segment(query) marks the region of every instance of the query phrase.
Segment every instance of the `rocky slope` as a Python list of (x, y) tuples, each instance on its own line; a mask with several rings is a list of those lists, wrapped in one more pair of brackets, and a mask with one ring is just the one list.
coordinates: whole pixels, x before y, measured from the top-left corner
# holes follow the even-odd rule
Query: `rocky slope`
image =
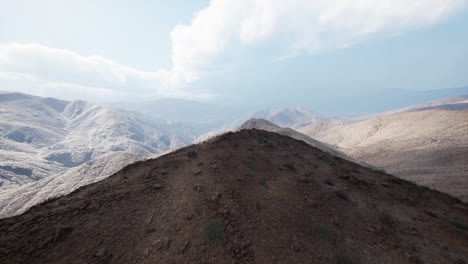
[(31, 207), (44, 201), (50, 199), (68, 194), (78, 188), (104, 179), (110, 176), (129, 164), (139, 161), (157, 157), (168, 152), (155, 154), (131, 153), (127, 152), (111, 152), (78, 166), (34, 182), (16, 187), (0, 189), (0, 218), (4, 218), (22, 213)]
[(468, 111), (426, 110), (427, 111), (406, 112), (375, 118), (357, 123), (337, 126), (323, 131), (317, 134), (309, 134), (316, 139), (338, 147), (339, 149), (357, 160), (382, 168), (392, 174), (415, 182), (456, 196), (468, 202)]
[(38, 180), (65, 170), (71, 167), (75, 167), (109, 152), (124, 151), (139, 153), (156, 153), (170, 149), (187, 145), (187, 141), (169, 132), (147, 125), (136, 117), (129, 114), (111, 110), (87, 102), (79, 101), (68, 102), (51, 98), (44, 98), (18, 93), (0, 92), (0, 187), (9, 188)]
[(107, 179), (78, 189), (66, 196), (32, 208), (22, 215), (0, 220), (0, 263), (269, 263), (468, 263), (468, 247), (467, 206), (448, 196), (332, 156), (300, 141), (273, 133), (257, 130), (243, 130), (224, 135), (205, 143), (184, 148), (159, 158), (131, 164)]

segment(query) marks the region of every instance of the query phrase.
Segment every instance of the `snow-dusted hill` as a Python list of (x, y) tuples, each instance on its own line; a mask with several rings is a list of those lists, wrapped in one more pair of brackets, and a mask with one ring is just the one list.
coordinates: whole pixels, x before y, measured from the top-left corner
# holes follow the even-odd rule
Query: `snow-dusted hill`
[(0, 92), (0, 187), (7, 188), (20, 185), (41, 179), (47, 176), (56, 174), (69, 168), (78, 166), (109, 152), (124, 151), (138, 153), (157, 153), (189, 144), (188, 140), (165, 130), (147, 124), (137, 117), (130, 114), (112, 110), (83, 101), (64, 101), (51, 98), (43, 98), (20, 93), (6, 92)]

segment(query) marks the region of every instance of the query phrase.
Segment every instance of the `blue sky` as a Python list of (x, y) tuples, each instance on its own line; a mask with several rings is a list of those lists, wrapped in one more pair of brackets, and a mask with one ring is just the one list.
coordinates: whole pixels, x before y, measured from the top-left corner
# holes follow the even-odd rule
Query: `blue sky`
[(468, 13), (466, 0), (392, 0), (369, 1), (365, 0), (321, 0), (263, 1), (259, 0), (169, 1), (122, 1), (0, 0), (2, 4), (0, 15), (0, 86), (2, 90), (15, 90), (45, 96), (96, 101), (145, 100), (175, 97), (249, 107), (290, 106), (305, 106), (315, 110), (336, 114), (345, 111), (341, 103), (333, 108), (329, 104), (338, 104), (334, 97), (346, 98), (348, 109), (363, 104), (365, 99), (404, 90), (418, 91), (468, 86)]

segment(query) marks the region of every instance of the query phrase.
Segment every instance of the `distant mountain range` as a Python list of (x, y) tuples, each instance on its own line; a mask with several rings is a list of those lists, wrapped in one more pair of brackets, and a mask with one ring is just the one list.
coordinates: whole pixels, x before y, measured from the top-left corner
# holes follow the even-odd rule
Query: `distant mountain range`
[[(277, 108), (267, 109), (250, 114), (234, 113), (223, 124), (224, 109), (212, 115), (193, 117), (193, 122), (186, 122), (191, 118), (182, 118), (184, 111), (176, 109), (185, 104), (184, 100), (167, 100), (148, 102), (140, 105), (123, 103), (115, 110), (81, 101), (68, 102), (51, 98), (43, 98), (19, 93), (1, 92), (0, 97), (0, 180), (0, 217), (21, 213), (31, 206), (49, 198), (69, 193), (79, 187), (108, 177), (128, 164), (153, 157), (157, 153), (166, 152), (196, 142), (204, 141), (226, 132), (253, 128), (274, 132), (300, 140), (331, 154), (365, 165), (384, 169), (396, 175), (467, 200), (466, 191), (468, 181), (462, 172), (467, 171), (465, 162), (468, 151), (468, 141), (466, 137), (467, 111), (458, 111), (466, 108), (468, 96), (464, 95), (439, 100), (351, 120), (340, 119), (319, 114), (304, 108)], [(210, 112), (213, 106), (201, 103), (189, 104), (187, 116), (195, 116), (198, 108)], [(429, 110), (440, 108), (454, 111)]]
[(236, 120), (236, 118), (242, 115), (242, 111), (238, 109), (234, 109), (213, 104), (181, 99), (170, 98), (140, 102), (117, 102), (105, 104), (110, 108), (134, 114), (143, 115), (146, 120), (151, 122), (156, 123), (160, 126), (164, 126), (168, 129), (173, 129), (173, 132), (184, 131), (184, 135), (188, 135), (194, 138), (200, 135), (216, 129), (219, 129)]
[(297, 108), (273, 108), (259, 111), (250, 116), (251, 118), (264, 119), (269, 121), (279, 126), (284, 127), (299, 128), (316, 122), (328, 120), (333, 118), (323, 115), (317, 113), (302, 107)]
[(126, 151), (136, 153), (157, 153), (189, 144), (192, 142), (171, 132), (148, 125), (136, 116), (126, 113), (112, 110), (83, 101), (64, 101), (51, 98), (44, 98), (18, 93), (0, 92), (0, 184), (3, 188), (15, 186), (38, 180), (84, 163), (107, 153), (118, 151)]

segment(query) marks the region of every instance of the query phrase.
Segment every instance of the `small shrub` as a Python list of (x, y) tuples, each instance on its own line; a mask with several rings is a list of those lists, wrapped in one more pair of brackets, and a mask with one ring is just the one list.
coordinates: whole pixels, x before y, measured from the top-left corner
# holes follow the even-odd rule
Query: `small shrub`
[(313, 227), (314, 232), (318, 234), (323, 238), (327, 240), (331, 240), (333, 235), (332, 232), (328, 226), (319, 223), (315, 223)]
[(261, 177), (260, 181), (259, 179), (259, 184), (264, 185), (266, 185), (266, 179), (267, 181), (266, 177)]
[(368, 191), (372, 192), (377, 190), (377, 185), (375, 183), (369, 182), (365, 180), (354, 177), (353, 176), (353, 181), (361, 187)]
[(348, 168), (342, 168), (341, 171), (342, 174), (346, 175), (350, 175), (351, 174), (351, 170)]
[(387, 174), (385, 170), (383, 169), (376, 169), (375, 171), (382, 174)]
[(334, 162), (335, 158), (332, 156), (325, 153), (319, 153), (315, 155), (318, 157), (318, 158), (326, 163), (330, 164), (331, 166)]
[(282, 167), (284, 167), (290, 170), (295, 170), (295, 166), (293, 164), (287, 163), (282, 165), (284, 166)]
[(398, 178), (393, 178), (389, 180), (391, 181), (389, 182), (395, 183), (393, 184), (401, 185), (405, 183), (406, 181), (403, 180)]
[(316, 182), (312, 179), (314, 178), (307, 177), (303, 176), (305, 177), (298, 177), (296, 178), (298, 182), (302, 183), (311, 184), (309, 183), (314, 183)]
[(324, 183), (330, 186), (334, 186), (334, 183), (329, 180), (325, 180)]
[(335, 195), (341, 199), (349, 201), (350, 200), (348, 195), (345, 193), (341, 191), (337, 191), (336, 190)]
[(196, 158), (197, 156), (197, 152), (193, 151), (189, 151), (188, 153), (187, 151), (187, 157), (192, 158)]
[(254, 163), (250, 163), (247, 165), (249, 169), (254, 170), (256, 169), (256, 165)]
[(417, 192), (419, 194), (423, 194), (431, 190), (431, 189), (425, 186), (418, 185), (410, 181), (405, 180), (397, 178), (394, 178), (389, 181), (392, 182), (392, 183), (402, 185), (411, 190), (413, 190)]
[(353, 263), (352, 260), (347, 254), (343, 253), (338, 253), (336, 256), (336, 264), (351, 264)]
[(252, 173), (245, 173), (244, 175), (248, 177), (255, 177), (256, 175)]
[(62, 196), (52, 196), (54, 197), (50, 197), (38, 204), (39, 205), (41, 206), (44, 205), (55, 202), (57, 200)]
[(220, 219), (212, 219), (208, 224), (206, 228), (205, 227), (205, 232), (206, 238), (210, 241), (216, 240), (216, 239), (220, 238), (225, 229), (225, 225), (223, 221)]
[(306, 221), (303, 221), (301, 225), (301, 229), (304, 233), (309, 235), (311, 236), (318, 235), (323, 238), (329, 241), (333, 240), (333, 233), (331, 229), (327, 226), (323, 224)]
[(429, 189), (431, 188), (425, 187), (427, 186), (415, 185), (416, 191), (419, 193), (424, 193), (431, 190)]
[(432, 210), (426, 209), (423, 211), (428, 215), (435, 218), (438, 218), (438, 215), (434, 212)]
[(463, 230), (468, 231), (468, 224), (464, 222), (458, 221), (454, 221), (453, 224), (457, 227)]
[(379, 217), (379, 221), (383, 224), (390, 228), (393, 228), (397, 226), (398, 222), (394, 217), (386, 213), (384, 213)]

